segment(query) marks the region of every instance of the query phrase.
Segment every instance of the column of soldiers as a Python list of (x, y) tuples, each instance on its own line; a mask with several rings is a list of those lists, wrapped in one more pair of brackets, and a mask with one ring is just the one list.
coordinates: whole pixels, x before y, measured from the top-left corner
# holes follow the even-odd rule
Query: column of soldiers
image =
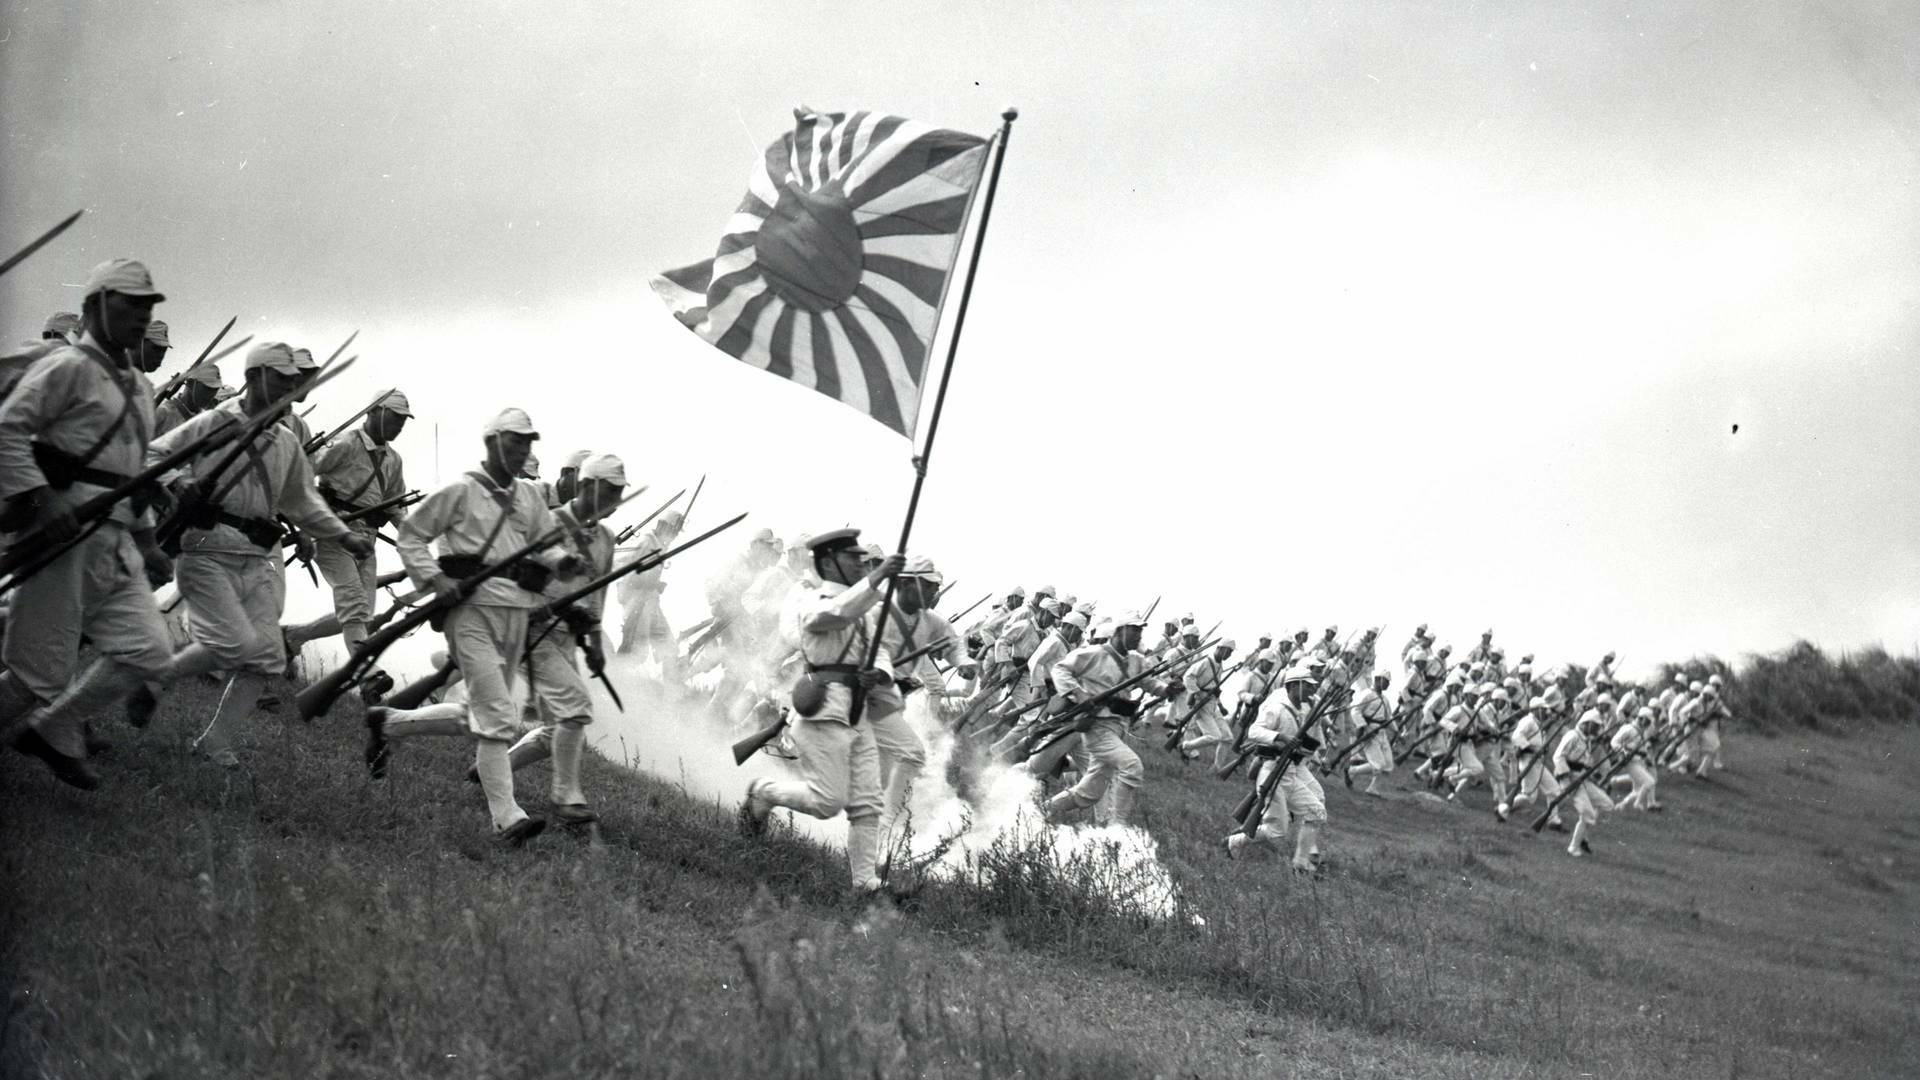
[[(214, 362), (194, 363), (159, 402), (148, 375), (162, 366), (171, 341), (152, 311), (164, 299), (141, 263), (114, 259), (90, 274), (79, 315), (51, 318), (41, 340), (0, 362), (0, 523), (15, 537), (0, 706), (10, 742), (77, 788), (98, 785), (86, 719), (118, 702), (134, 725), (149, 724), (167, 686), (185, 677), (218, 676), (223, 690), (193, 744), (207, 760), (236, 769), (251, 720), (304, 644), (338, 633), (352, 658), (366, 713), (365, 768), (385, 776), (395, 742), (426, 734), (468, 738), (496, 837), (517, 847), (546, 827), (516, 799), (514, 769), (551, 758), (550, 818), (567, 825), (594, 821), (578, 768), (594, 704), (581, 669), (604, 679), (603, 591), (555, 605), (627, 559), (667, 552), (685, 521), (671, 510), (623, 550), (601, 519), (620, 503), (628, 478), (618, 456), (581, 450), (566, 458), (552, 486), (539, 481), (532, 450), (539, 433), (524, 410), (504, 408), (482, 429), (483, 461), (403, 514), (405, 467), (393, 443), (414, 413), (397, 389), (371, 403), (357, 427), (317, 440), (290, 408), (324, 376), (308, 350), (264, 340), (245, 352), (240, 388), (229, 392)], [(1539, 802), (1574, 815), (1569, 854), (1585, 855), (1600, 813), (1617, 805), (1657, 812), (1658, 770), (1720, 768), (1720, 677), (1647, 691), (1620, 683), (1610, 652), (1571, 697), (1569, 672), (1537, 683), (1530, 655), (1510, 664), (1489, 630), (1460, 664), (1422, 625), (1401, 652), (1405, 686), (1394, 700), (1375, 631), (1263, 634), (1245, 655), (1186, 616), (1165, 622), (1155, 647), (1146, 648), (1147, 614), (1098, 619), (1094, 605), (1046, 586), (1015, 589), (963, 635), (935, 609), (944, 581), (931, 562), (860, 547), (857, 529), (835, 529), (784, 545), (765, 529), (707, 587), (711, 618), (677, 639), (660, 605), (664, 566), (623, 579), (620, 650), (658, 663), (661, 683), (679, 690), (717, 667), (710, 700), (735, 723), (785, 713), (790, 778), (755, 781), (741, 813), (757, 832), (775, 807), (850, 819), (849, 874), (857, 891), (876, 889), (929, 747), (905, 716), (911, 695), (925, 695), (930, 715), (958, 718), (969, 758), (1014, 764), (1043, 785), (1062, 780), (1043, 805), (1048, 818), (1126, 825), (1146, 774), (1131, 740), (1151, 717), (1174, 729), (1168, 747), (1228, 774), (1247, 760), (1254, 797), (1224, 849), (1235, 857), (1294, 837), (1292, 867), (1312, 873), (1328, 812), (1316, 771), (1376, 796), (1401, 762), (1420, 754), (1411, 774), (1456, 801), (1485, 784), (1497, 818)], [(390, 542), (418, 594), (434, 603), (466, 701), (382, 706), (395, 684), (373, 655), (378, 542)], [(288, 548), (310, 556), (331, 592), (331, 613), (283, 628)], [(189, 641), (174, 648), (153, 593), (171, 580), (186, 603)], [(533, 725), (523, 722), (515, 689), (523, 674)], [(99, 497), (131, 486), (130, 495), (95, 513)], [(142, 486), (133, 480), (159, 464), (173, 465)]]

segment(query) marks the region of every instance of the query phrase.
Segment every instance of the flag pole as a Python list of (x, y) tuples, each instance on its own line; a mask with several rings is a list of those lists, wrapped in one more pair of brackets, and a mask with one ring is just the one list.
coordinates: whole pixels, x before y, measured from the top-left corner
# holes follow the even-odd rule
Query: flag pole
[[(936, 395), (925, 442), (912, 460), (915, 476), (896, 551), (903, 554), (907, 548), (939, 424), (987, 228), (1011, 126), (1018, 115), (1017, 108), (1009, 107), (1002, 113), (1003, 124), (996, 138), (977, 229)], [(872, 640), (868, 644), (862, 669), (871, 669), (875, 664), (894, 599), (897, 577), (889, 578)], [(849, 726), (858, 726), (865, 699), (864, 687), (855, 686), (848, 718)]]

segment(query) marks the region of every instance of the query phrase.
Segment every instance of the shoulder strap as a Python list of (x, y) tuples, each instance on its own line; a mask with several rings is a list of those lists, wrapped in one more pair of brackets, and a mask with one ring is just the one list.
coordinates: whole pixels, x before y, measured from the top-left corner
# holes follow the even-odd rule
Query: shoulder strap
[[(105, 449), (134, 412), (132, 392), (111, 360), (98, 350), (86, 345), (77, 345), (81, 352), (102, 368), (121, 395), (121, 407), (114, 420), (90, 447), (77, 458), (79, 466), (83, 468), (89, 466)], [(146, 434), (141, 432), (143, 442)]]

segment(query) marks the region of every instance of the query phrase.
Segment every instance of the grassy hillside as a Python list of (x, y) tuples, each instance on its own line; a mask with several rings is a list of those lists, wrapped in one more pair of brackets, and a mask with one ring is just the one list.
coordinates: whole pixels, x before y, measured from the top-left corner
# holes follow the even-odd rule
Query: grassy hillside
[[(735, 836), (731, 810), (595, 758), (585, 780), (605, 819), (600, 841), (553, 832), (520, 853), (491, 847), (477, 789), (461, 780), (470, 754), (455, 742), (404, 746), (385, 785), (363, 779), (352, 707), (318, 724), (263, 718), (236, 775), (193, 761), (180, 745), (212, 697), (197, 687), (176, 696), (146, 733), (106, 723), (116, 741), (101, 792), (70, 792), (17, 755), (0, 762), (7, 1009), (0, 1075), (69, 1077), (714, 1076), (1896, 1076), (1920, 1074), (1920, 970), (1912, 928), (1920, 923), (1920, 813), (1908, 798), (1920, 735), (1886, 728), (1843, 740), (1816, 734), (1731, 741), (1728, 774), (1665, 785), (1670, 813), (1607, 818), (1590, 861), (1565, 858), (1559, 837), (1493, 821), (1483, 791), (1452, 807), (1404, 788), (1386, 801), (1330, 789), (1329, 871), (1317, 883), (1293, 880), (1278, 861), (1226, 863), (1216, 849), (1239, 791), (1152, 749), (1141, 815), (1180, 891), (1174, 919), (1127, 913), (1094, 886), (1112, 867), (1096, 843), (1066, 872), (1031, 841), (1008, 838), (970, 854), (968, 882), (925, 882), (906, 913), (856, 908), (842, 897), (842, 857), (788, 833), (757, 843)], [(544, 791), (545, 767), (522, 774), (530, 809)]]

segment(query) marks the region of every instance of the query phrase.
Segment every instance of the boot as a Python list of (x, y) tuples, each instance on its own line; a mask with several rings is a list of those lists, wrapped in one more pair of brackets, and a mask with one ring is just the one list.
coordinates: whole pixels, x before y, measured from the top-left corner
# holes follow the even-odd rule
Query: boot
[(507, 745), (496, 740), (480, 739), (476, 747), (476, 765), (496, 834), (514, 847), (533, 836), (522, 823), (529, 819), (515, 799), (512, 771), (508, 760)]
[[(550, 788), (550, 799), (556, 807), (577, 807), (584, 811), (587, 805), (579, 783), (580, 760), (584, 744), (584, 725), (576, 721), (563, 721), (556, 726), (547, 745), (553, 764)], [(523, 739), (509, 754), (510, 760), (527, 740)]]
[(1295, 871), (1310, 874), (1318, 869), (1316, 860), (1318, 856), (1317, 839), (1319, 828), (1317, 824), (1303, 822), (1298, 829), (1295, 851), (1292, 861), (1292, 867)]
[(847, 844), (852, 889), (859, 894), (870, 893), (883, 887), (878, 875), (880, 839), (880, 824), (878, 816), (865, 816), (850, 821)]

